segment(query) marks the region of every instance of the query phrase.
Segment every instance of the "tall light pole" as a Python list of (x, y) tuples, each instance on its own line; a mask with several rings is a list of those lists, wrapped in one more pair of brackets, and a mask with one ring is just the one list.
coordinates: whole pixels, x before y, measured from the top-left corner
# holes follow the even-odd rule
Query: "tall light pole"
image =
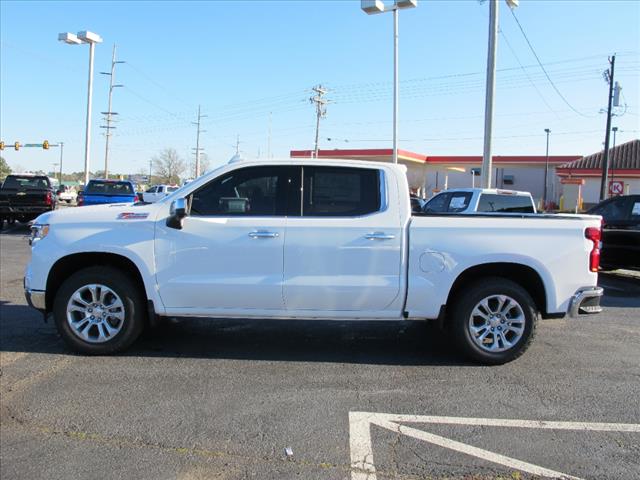
[(543, 210), (546, 208), (547, 198), (548, 178), (549, 156), (549, 138), (551, 130), (547, 128), (544, 130), (546, 133), (546, 156), (545, 160), (544, 181), (543, 198), (543, 202), (542, 206)]
[[(486, 85), (485, 108), (484, 140), (482, 170), (481, 171), (481, 188), (490, 188), (491, 182), (492, 156), (492, 138), (495, 79), (497, 48), (499, 0), (489, 0), (490, 10), (489, 36), (488, 47)], [(518, 6), (520, 0), (505, 0), (510, 9)]]
[(366, 13), (370, 15), (392, 11), (394, 27), (393, 36), (394, 53), (393, 72), (393, 148), (393, 163), (398, 163), (398, 127), (399, 105), (399, 79), (398, 56), (398, 12), (400, 9), (413, 8), (417, 7), (418, 0), (394, 0), (394, 4), (387, 8), (382, 0), (361, 0), (361, 9)]
[(85, 162), (84, 181), (85, 185), (89, 182), (90, 149), (91, 133), (91, 106), (93, 86), (93, 72), (95, 44), (103, 42), (99, 35), (89, 31), (80, 31), (77, 35), (67, 32), (58, 34), (58, 40), (72, 45), (85, 44), (89, 44), (89, 69), (88, 80), (87, 103), (85, 142)]

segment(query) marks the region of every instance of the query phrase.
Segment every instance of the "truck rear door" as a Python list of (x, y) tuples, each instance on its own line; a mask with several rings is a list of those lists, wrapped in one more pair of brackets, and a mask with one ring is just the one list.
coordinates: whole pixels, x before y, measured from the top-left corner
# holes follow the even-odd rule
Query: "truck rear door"
[[(328, 315), (351, 311), (367, 316), (366, 312), (379, 312), (387, 310), (400, 295), (400, 282), (403, 233), (397, 202), (397, 185), (392, 196), (386, 189), (385, 174), (383, 169), (335, 166), (303, 166), (302, 216), (287, 217), (286, 238), (284, 252), (284, 297), (286, 308), (291, 311), (316, 311)], [(390, 207), (388, 200), (392, 199), (396, 202)]]

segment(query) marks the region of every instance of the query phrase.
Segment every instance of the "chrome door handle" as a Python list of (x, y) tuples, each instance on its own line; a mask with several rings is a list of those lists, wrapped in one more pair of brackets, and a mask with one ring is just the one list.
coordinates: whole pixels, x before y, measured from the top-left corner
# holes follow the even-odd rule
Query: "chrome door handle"
[(369, 240), (390, 240), (395, 239), (395, 235), (391, 234), (386, 234), (383, 232), (376, 232), (365, 235), (365, 238)]
[(252, 238), (275, 238), (279, 236), (279, 233), (275, 232), (261, 231), (253, 231), (255, 232), (250, 232), (248, 235)]

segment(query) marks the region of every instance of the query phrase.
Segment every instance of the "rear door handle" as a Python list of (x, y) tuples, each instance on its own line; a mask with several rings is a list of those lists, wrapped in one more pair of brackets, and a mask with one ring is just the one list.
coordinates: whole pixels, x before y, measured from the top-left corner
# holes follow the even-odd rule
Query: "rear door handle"
[(395, 235), (391, 234), (386, 234), (383, 232), (376, 232), (365, 235), (365, 238), (369, 240), (390, 240), (395, 239)]
[(248, 235), (252, 238), (275, 238), (279, 236), (279, 233), (275, 232), (263, 231), (253, 231), (255, 232), (250, 232)]

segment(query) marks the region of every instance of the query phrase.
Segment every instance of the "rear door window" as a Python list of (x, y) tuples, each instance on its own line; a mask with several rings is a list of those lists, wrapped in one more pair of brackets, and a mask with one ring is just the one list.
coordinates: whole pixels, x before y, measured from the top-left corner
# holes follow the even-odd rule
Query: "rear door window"
[(481, 194), (477, 211), (482, 212), (518, 213), (535, 213), (531, 198), (527, 196), (517, 195), (483, 194)]
[(367, 215), (381, 210), (380, 170), (375, 169), (332, 167), (314, 167), (304, 166), (303, 171), (303, 216), (314, 216), (346, 217)]

